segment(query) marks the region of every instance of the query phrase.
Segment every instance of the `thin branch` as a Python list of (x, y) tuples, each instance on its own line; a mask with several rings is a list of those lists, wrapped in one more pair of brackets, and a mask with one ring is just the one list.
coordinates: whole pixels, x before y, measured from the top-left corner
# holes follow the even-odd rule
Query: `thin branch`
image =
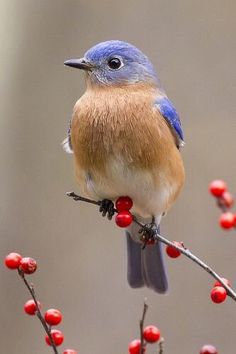
[(199, 258), (192, 253), (189, 249), (182, 247), (178, 246), (172, 242), (171, 242), (162, 236), (156, 233), (155, 238), (163, 243), (172, 247), (173, 247), (178, 250), (187, 257), (197, 264), (207, 272), (221, 284), (226, 290), (228, 295), (235, 301), (236, 301), (236, 294), (234, 290), (222, 280), (222, 278), (209, 266)]
[[(154, 233), (152, 229), (146, 225), (138, 221), (136, 217), (133, 214), (133, 222), (140, 226), (141, 229), (147, 233), (151, 233), (150, 237), (176, 249), (194, 262), (207, 272), (214, 278), (226, 289), (228, 296), (230, 296), (235, 302), (236, 300), (236, 293), (228, 284), (224, 283), (224, 282), (220, 276), (209, 266), (198, 257), (193, 254), (190, 250), (184, 247), (177, 246), (176, 244), (170, 241), (164, 237), (158, 234), (156, 230)], [(83, 201), (97, 205), (99, 205), (102, 203), (90, 199), (81, 197), (77, 195), (73, 192), (70, 192), (66, 194), (71, 197), (75, 200)], [(115, 212), (117, 212), (116, 209)]]
[(159, 342), (159, 353), (157, 354), (163, 354), (164, 352), (164, 339), (162, 336)]
[(144, 323), (146, 314), (148, 307), (147, 302), (146, 304), (146, 300), (145, 298), (144, 303), (142, 317), (139, 323), (140, 327), (140, 340), (141, 344), (140, 349), (140, 354), (144, 354), (145, 352), (145, 345), (143, 333)]
[(18, 272), (23, 281), (30, 293), (35, 304), (37, 311), (36, 309), (36, 314), (42, 325), (43, 326), (45, 331), (48, 336), (52, 347), (54, 352), (54, 354), (59, 354), (56, 347), (51, 334), (51, 330), (50, 328), (45, 321), (43, 316), (40, 310), (37, 299), (35, 293), (35, 291), (32, 284), (29, 284), (23, 272), (19, 269), (18, 268)]
[(73, 192), (67, 192), (66, 194), (68, 197), (72, 197), (75, 201), (81, 201), (96, 205), (100, 206), (101, 202), (100, 201), (96, 201), (80, 196), (76, 194), (72, 191)]

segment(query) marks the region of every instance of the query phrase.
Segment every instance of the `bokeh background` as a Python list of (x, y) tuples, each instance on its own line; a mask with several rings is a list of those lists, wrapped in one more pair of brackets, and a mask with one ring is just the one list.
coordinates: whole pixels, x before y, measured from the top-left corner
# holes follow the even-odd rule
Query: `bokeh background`
[[(0, 188), (1, 227), (0, 246), (1, 259), (12, 250), (38, 259), (39, 270), (32, 278), (44, 309), (55, 307), (62, 310), (64, 317), (61, 327), (66, 337), (64, 347), (78, 348), (80, 354), (127, 353), (128, 342), (139, 335), (138, 322), (141, 315), (144, 296), (148, 299), (149, 309), (146, 323), (157, 324), (165, 338), (165, 354), (195, 354), (205, 342), (215, 344), (221, 354), (235, 354), (235, 332), (236, 306), (230, 298), (222, 305), (211, 304), (209, 294), (213, 281), (209, 275), (183, 257), (177, 260), (167, 259), (170, 281), (170, 295), (160, 296), (147, 289), (131, 290), (126, 283), (126, 253), (123, 232), (112, 223), (102, 219), (94, 206), (77, 204), (65, 197), (66, 190), (77, 190), (74, 175), (72, 158), (63, 152), (60, 144), (65, 136), (73, 105), (85, 89), (82, 72), (63, 67), (64, 59), (81, 56), (89, 47), (100, 41), (111, 39), (126, 40), (141, 48), (151, 59), (157, 69), (164, 87), (181, 115), (187, 144), (182, 151), (186, 168), (186, 183), (181, 197), (163, 222), (162, 231), (169, 239), (182, 241), (236, 286), (236, 236), (234, 231), (224, 232), (217, 226), (219, 213), (208, 193), (208, 183), (215, 178), (225, 179), (232, 191), (236, 192), (235, 138), (236, 134), (236, 90), (235, 1), (164, 0), (132, 1), (84, 0), (39, 0), (0, 0), (1, 55), (0, 156), (1, 161)], [(17, 275), (0, 266), (0, 353), (52, 353), (51, 349), (44, 344), (44, 333), (38, 321), (25, 315), (22, 308), (29, 295)], [(157, 353), (153, 346), (146, 353)]]

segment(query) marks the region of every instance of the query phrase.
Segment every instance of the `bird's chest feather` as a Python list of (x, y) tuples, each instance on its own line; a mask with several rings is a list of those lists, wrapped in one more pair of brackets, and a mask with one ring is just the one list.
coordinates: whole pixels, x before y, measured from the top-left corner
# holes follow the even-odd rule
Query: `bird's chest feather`
[(173, 138), (167, 126), (162, 117), (155, 112), (153, 106), (154, 96), (156, 93), (153, 89), (145, 90), (138, 88), (133, 89), (111, 88), (101, 90), (95, 89), (89, 89), (75, 105), (72, 122), (72, 129), (71, 133), (73, 150), (74, 150), (76, 162), (83, 170), (105, 170), (107, 164), (113, 157), (122, 158), (126, 165), (136, 168), (149, 169), (161, 164), (163, 154), (168, 147), (168, 141), (173, 144)]
[(157, 215), (168, 209), (178, 195), (184, 180), (184, 173), (182, 161), (171, 132), (163, 118), (153, 105), (157, 92), (153, 90), (129, 89), (125, 90), (118, 88), (112, 89), (88, 90), (75, 105), (72, 121), (71, 137), (75, 160), (77, 178), (83, 194), (96, 199), (108, 198), (114, 200), (121, 195), (128, 195), (133, 199), (135, 209), (139, 215)]

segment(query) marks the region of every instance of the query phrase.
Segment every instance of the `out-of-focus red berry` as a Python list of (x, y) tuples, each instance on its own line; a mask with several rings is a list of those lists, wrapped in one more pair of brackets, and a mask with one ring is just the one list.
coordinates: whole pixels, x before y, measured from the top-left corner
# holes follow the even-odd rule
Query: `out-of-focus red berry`
[[(140, 354), (141, 343), (140, 339), (136, 339), (132, 341), (131, 341), (128, 348), (130, 354)], [(145, 349), (144, 350), (145, 352)]]
[(227, 293), (224, 287), (220, 286), (218, 286), (214, 287), (211, 291), (211, 298), (214, 303), (221, 303), (225, 301), (227, 294)]
[[(62, 344), (64, 340), (64, 336), (62, 332), (59, 330), (53, 329), (52, 331), (51, 329), (51, 334), (53, 341), (56, 347), (57, 346), (58, 346)], [(51, 346), (51, 343), (48, 335), (46, 335), (45, 338), (46, 343)]]
[(212, 195), (216, 197), (221, 197), (223, 193), (227, 190), (227, 186), (225, 182), (222, 180), (215, 180), (211, 182), (209, 186), (209, 190)]
[[(181, 254), (181, 252), (173, 247), (169, 245), (166, 248), (166, 252), (168, 256), (172, 258), (176, 258), (180, 256)], [(181, 243), (177, 241), (173, 241), (174, 244), (180, 247), (182, 247), (182, 244)]]
[(44, 317), (46, 322), (50, 325), (52, 326), (54, 325), (58, 325), (62, 320), (62, 315), (60, 311), (56, 309), (48, 309), (46, 312)]
[(127, 227), (132, 223), (133, 219), (132, 214), (128, 211), (124, 210), (124, 211), (119, 212), (116, 214), (115, 221), (118, 226), (123, 228)]
[(11, 253), (6, 256), (4, 261), (7, 268), (8, 267), (10, 269), (18, 269), (18, 268), (20, 264), (20, 260), (21, 262), (22, 256), (20, 254), (13, 252)]
[[(36, 304), (35, 303), (33, 299), (32, 299), (30, 300), (29, 300), (25, 303), (24, 308), (25, 313), (27, 313), (29, 315), (35, 315), (35, 314), (37, 310)], [(41, 308), (41, 305), (39, 301), (37, 301), (38, 307)]]
[[(221, 278), (222, 281), (227, 285), (231, 287), (231, 282), (227, 279), (225, 278)], [(222, 284), (218, 281), (217, 280), (214, 284), (214, 287), (219, 286), (223, 287), (222, 286)]]
[(219, 219), (219, 223), (222, 228), (225, 229), (230, 229), (234, 227), (235, 217), (235, 215), (231, 212), (224, 212), (226, 213), (222, 213)]
[(127, 196), (121, 196), (123, 197), (119, 197), (116, 201), (115, 206), (116, 204), (116, 208), (120, 213), (120, 211), (129, 210), (132, 208), (133, 204), (133, 202), (131, 198)]
[(31, 274), (35, 272), (37, 268), (37, 263), (33, 258), (29, 257), (25, 257), (21, 259), (20, 263), (20, 267), (19, 267), (22, 272), (26, 274)]
[(144, 328), (143, 335), (145, 340), (150, 343), (154, 343), (158, 341), (160, 338), (160, 333), (159, 329), (156, 326), (150, 325)]
[(232, 207), (234, 203), (234, 199), (231, 193), (227, 191), (225, 191), (222, 195), (219, 200), (219, 204), (224, 207), (229, 208), (231, 208)]
[(71, 349), (67, 349), (62, 353), (65, 354), (77, 354), (79, 353), (75, 350)]
[(200, 353), (201, 354), (218, 354), (218, 353), (215, 347), (211, 345), (205, 345), (201, 348)]
[(154, 245), (157, 241), (153, 238), (151, 238), (146, 241), (146, 245)]

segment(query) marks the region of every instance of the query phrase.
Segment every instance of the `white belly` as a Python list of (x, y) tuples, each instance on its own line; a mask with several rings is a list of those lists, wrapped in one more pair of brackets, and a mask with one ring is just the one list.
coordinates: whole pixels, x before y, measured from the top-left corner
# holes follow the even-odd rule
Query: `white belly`
[(133, 201), (134, 205), (133, 209), (135, 213), (143, 217), (147, 217), (161, 215), (167, 211), (170, 197), (173, 192), (174, 186), (167, 184), (165, 177), (156, 171), (154, 173), (147, 171), (136, 170), (123, 163), (122, 159), (117, 159), (110, 161), (107, 166), (106, 175), (97, 173), (96, 172), (92, 174), (88, 171), (84, 171), (84, 182), (82, 187), (80, 184), (81, 192), (96, 200), (100, 200), (105, 198), (113, 200), (117, 199), (120, 196), (129, 196)]

